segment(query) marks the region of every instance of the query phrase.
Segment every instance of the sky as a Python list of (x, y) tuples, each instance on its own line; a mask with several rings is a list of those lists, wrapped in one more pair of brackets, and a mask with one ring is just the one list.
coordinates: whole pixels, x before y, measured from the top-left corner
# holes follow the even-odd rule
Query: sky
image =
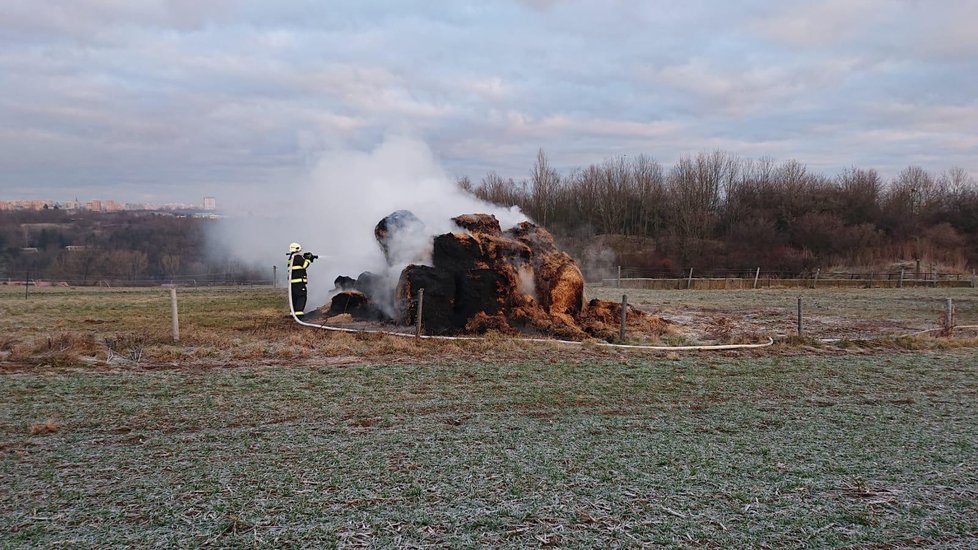
[(259, 191), (288, 194), (300, 189), (311, 167), (333, 151), (372, 151), (394, 135), (422, 141), (448, 174), (480, 180), (489, 171), (518, 179), (528, 177), (539, 148), (562, 173), (619, 155), (645, 154), (668, 166), (681, 156), (719, 149), (750, 158), (796, 159), (829, 176), (851, 166), (876, 169), (889, 178), (910, 164), (938, 173), (953, 166), (978, 174), (978, 0), (571, 1), (553, 0), (406, 1), (112, 0), (3, 0), (0, 4), (0, 198), (113, 198), (129, 201), (197, 201), (206, 194), (231, 202), (237, 194)]

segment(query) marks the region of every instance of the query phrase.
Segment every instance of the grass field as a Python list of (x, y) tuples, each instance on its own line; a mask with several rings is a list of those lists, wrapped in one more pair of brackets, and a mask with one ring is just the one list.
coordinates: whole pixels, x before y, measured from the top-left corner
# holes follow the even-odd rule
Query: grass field
[(849, 338), (854, 339), (904, 335), (911, 332), (937, 327), (946, 309), (946, 298), (952, 298), (956, 312), (957, 323), (961, 325), (978, 325), (978, 290), (966, 288), (846, 289), (795, 289), (666, 291), (596, 287), (588, 293), (598, 298), (620, 301), (622, 294), (626, 294), (630, 302), (643, 309), (691, 325), (703, 325), (723, 318), (737, 325), (743, 325), (765, 334), (784, 336), (796, 333), (797, 298), (801, 297), (803, 302), (803, 320), (806, 333), (816, 338)]
[[(29, 300), (8, 289), (0, 291), (0, 516), (0, 546), (234, 546), (268, 545), (353, 546), (902, 548), (907, 547), (972, 548), (978, 546), (978, 349), (972, 346), (918, 343), (922, 350), (868, 346), (843, 348), (781, 345), (762, 352), (670, 355), (526, 345), (499, 338), (469, 343), (438, 343), (370, 336), (336, 335), (295, 328), (281, 317), (281, 292), (268, 289), (181, 289), (182, 341), (169, 343), (168, 294), (162, 290), (114, 291), (48, 289)], [(672, 292), (635, 296), (647, 306), (696, 317), (696, 311), (736, 317), (776, 309), (798, 294), (772, 291), (717, 294)], [(819, 290), (806, 295), (848, 320), (919, 325), (899, 295), (866, 290), (834, 297)], [(974, 294), (957, 290), (960, 323), (974, 314)], [(923, 288), (912, 303), (940, 301)]]

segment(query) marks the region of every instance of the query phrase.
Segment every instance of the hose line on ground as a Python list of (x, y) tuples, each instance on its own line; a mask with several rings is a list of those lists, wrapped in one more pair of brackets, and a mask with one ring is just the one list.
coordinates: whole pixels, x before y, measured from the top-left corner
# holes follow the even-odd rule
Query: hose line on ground
[[(657, 351), (715, 351), (764, 348), (773, 345), (774, 339), (769, 337), (766, 343), (752, 344), (689, 345), (681, 346), (636, 345), (616, 344), (604, 342), (584, 342), (565, 340), (538, 338), (515, 338), (514, 341), (536, 343), (548, 343), (579, 346), (590, 345), (609, 348)], [(355, 329), (311, 323), (304, 321), (297, 316), (294, 309), (290, 284), (287, 294), (291, 318), (301, 326), (336, 332), (378, 334), (410, 338), (419, 338), (429, 340), (459, 341), (464, 340), (472, 341), (483, 340), (483, 337), (463, 336), (447, 336), (425, 335), (417, 336), (412, 334), (374, 329)]]
[[(860, 340), (864, 341), (871, 340), (876, 340), (888, 338), (911, 338), (927, 334), (941, 331), (946, 329), (940, 328), (930, 328), (906, 334), (893, 336), (885, 336), (874, 338), (852, 338), (848, 340)], [(953, 327), (953, 329), (974, 330), (978, 330), (978, 325), (958, 325)], [(846, 338), (821, 338), (818, 342), (827, 343), (835, 343), (843, 340)]]

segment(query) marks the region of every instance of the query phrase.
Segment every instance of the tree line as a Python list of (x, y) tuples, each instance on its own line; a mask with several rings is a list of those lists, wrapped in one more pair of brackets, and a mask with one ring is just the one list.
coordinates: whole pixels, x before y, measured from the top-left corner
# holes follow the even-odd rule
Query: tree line
[(162, 281), (184, 277), (201, 277), (232, 282), (265, 276), (229, 256), (207, 249), (206, 231), (216, 220), (158, 213), (136, 212), (96, 213), (48, 209), (35, 211), (0, 212), (0, 278), (19, 280), (30, 274), (30, 278), (72, 282), (76, 284), (94, 284), (101, 281), (124, 282), (143, 282)]
[[(797, 161), (752, 160), (717, 151), (684, 156), (668, 169), (648, 156), (619, 156), (562, 174), (553, 167), (541, 149), (528, 178), (518, 181), (489, 172), (477, 184), (463, 176), (458, 185), (484, 200), (504, 206), (516, 206), (553, 233), (590, 273), (618, 265), (677, 275), (693, 268), (703, 275), (718, 269), (778, 271), (800, 273), (818, 270), (885, 270), (899, 264), (915, 269), (968, 272), (978, 265), (978, 182), (962, 169), (954, 168), (935, 174), (911, 165), (887, 181), (872, 169), (852, 167), (830, 177), (814, 171)], [(32, 277), (92, 284), (100, 280), (127, 281), (160, 280), (194, 276), (230, 280), (267, 277), (267, 273), (207, 246), (206, 233), (217, 220), (143, 212), (92, 213), (54, 210), (0, 212), (0, 278), (21, 279), (30, 270)]]
[(620, 156), (563, 174), (554, 169), (541, 149), (529, 178), (518, 182), (489, 172), (477, 185), (467, 177), (459, 178), (459, 185), (484, 200), (504, 206), (518, 206), (535, 221), (550, 229), (561, 242), (583, 255), (588, 242), (612, 247), (617, 264), (677, 274), (686, 269), (750, 269), (760, 266), (767, 270), (801, 272), (835, 267), (849, 269), (884, 268), (901, 262), (963, 271), (978, 264), (978, 184), (966, 171), (955, 167), (936, 175), (912, 165), (887, 182), (874, 169), (851, 167), (834, 176), (821, 175), (797, 161), (751, 160), (720, 151), (684, 156), (668, 169), (648, 156)]

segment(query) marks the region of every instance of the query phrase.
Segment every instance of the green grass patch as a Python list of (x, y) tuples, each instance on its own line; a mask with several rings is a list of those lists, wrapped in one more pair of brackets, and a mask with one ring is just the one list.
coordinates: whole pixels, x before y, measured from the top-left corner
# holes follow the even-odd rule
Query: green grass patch
[(975, 523), (978, 488), (978, 353), (966, 351), (835, 357), (771, 357), (681, 356), (675, 362), (633, 357), (562, 361), (555, 355), (551, 360), (326, 367), (19, 372), (0, 376), (0, 546), (195, 546), (296, 545), (319, 546), (608, 546), (817, 548), (917, 542), (966, 547), (978, 544)]

